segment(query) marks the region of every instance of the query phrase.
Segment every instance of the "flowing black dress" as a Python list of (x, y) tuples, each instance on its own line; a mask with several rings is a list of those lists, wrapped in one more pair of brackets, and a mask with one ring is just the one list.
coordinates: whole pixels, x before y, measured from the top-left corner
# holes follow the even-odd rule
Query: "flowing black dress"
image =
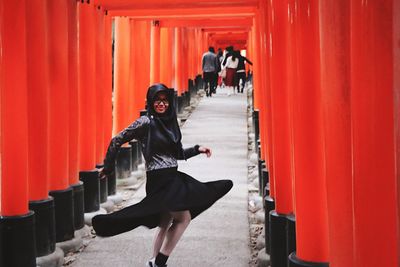
[[(113, 168), (116, 154), (122, 144), (135, 138), (141, 142), (146, 162), (147, 175), (146, 192), (146, 197), (140, 202), (110, 214), (95, 216), (92, 221), (93, 226), (98, 236), (111, 236), (129, 231), (139, 226), (145, 226), (149, 228), (153, 228), (159, 225), (163, 213), (168, 212), (189, 210), (192, 219), (211, 206), (234, 186), (231, 180), (220, 180), (203, 183), (184, 173), (177, 170), (177, 159), (187, 159), (198, 154), (198, 145), (185, 150), (181, 147), (179, 127), (165, 129), (169, 133), (163, 133), (165, 125), (160, 126), (155, 117), (149, 112), (149, 116), (143, 116), (111, 140), (104, 163), (106, 172)], [(157, 92), (161, 89), (148, 93), (147, 103), (152, 103)], [(177, 135), (176, 142), (178, 149), (167, 147)], [(168, 134), (172, 136), (171, 140), (159, 140)], [(162, 136), (156, 136), (161, 132)], [(156, 129), (157, 134), (153, 133)]]

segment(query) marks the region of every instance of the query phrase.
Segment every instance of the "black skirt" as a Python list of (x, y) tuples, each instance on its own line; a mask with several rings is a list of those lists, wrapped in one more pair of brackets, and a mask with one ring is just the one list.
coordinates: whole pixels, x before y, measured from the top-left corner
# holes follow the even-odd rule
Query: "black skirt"
[(207, 182), (203, 183), (184, 173), (177, 171), (177, 168), (169, 168), (165, 169), (157, 170), (147, 172), (146, 197), (140, 202), (115, 212), (104, 215), (98, 215), (92, 218), (93, 227), (98, 236), (112, 236), (129, 231), (139, 226), (145, 226), (149, 228), (157, 227), (160, 223), (161, 215), (166, 212), (189, 210), (192, 219), (211, 206), (220, 198), (222, 197), (232, 188), (233, 184), (231, 180), (222, 180)]

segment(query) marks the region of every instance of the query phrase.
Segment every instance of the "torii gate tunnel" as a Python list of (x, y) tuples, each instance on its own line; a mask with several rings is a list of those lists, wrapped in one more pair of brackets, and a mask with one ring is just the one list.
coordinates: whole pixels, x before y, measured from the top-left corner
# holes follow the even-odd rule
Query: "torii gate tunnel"
[[(224, 49), (228, 44), (246, 52), (246, 56), (253, 61), (254, 116), (260, 144), (259, 165), (267, 174), (261, 179), (265, 188), (266, 234), (272, 266), (392, 267), (400, 265), (399, 229), (400, 193), (400, 0), (168, 0), (81, 0), (0, 0), (0, 267), (36, 266), (36, 258), (54, 253), (56, 243), (72, 239), (75, 231), (84, 227), (83, 214), (97, 209), (87, 207), (82, 193), (91, 181), (99, 188), (96, 166), (101, 165), (110, 138), (139, 116), (145, 105), (145, 93), (150, 84), (161, 82), (176, 90), (178, 98), (186, 97), (201, 78), (201, 56), (211, 46)], [(115, 194), (115, 180), (110, 179), (108, 195)]]

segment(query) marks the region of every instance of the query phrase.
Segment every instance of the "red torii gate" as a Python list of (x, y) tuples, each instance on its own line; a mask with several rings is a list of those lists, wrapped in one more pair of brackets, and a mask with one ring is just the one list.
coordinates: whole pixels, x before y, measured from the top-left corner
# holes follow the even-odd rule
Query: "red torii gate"
[[(132, 65), (144, 64), (143, 72), (135, 70), (143, 82), (134, 91), (126, 92), (128, 97), (133, 92), (139, 97), (134, 106), (137, 111), (143, 106), (144, 90), (150, 82), (162, 81), (176, 86), (180, 94), (186, 89), (185, 80), (200, 72), (197, 66), (199, 55), (206, 49), (208, 36), (215, 31), (215, 23), (221, 29), (244, 27), (250, 30), (245, 43), (254, 62), (255, 107), (260, 110), (261, 159), (266, 160), (270, 172), (271, 196), (275, 199), (277, 215), (284, 219), (293, 212), (296, 216), (297, 244), (296, 255), (292, 254), (290, 266), (304, 266), (306, 261), (321, 267), (329, 261), (332, 266), (397, 266), (399, 257), (398, 232), (399, 217), (398, 192), (394, 189), (399, 187), (399, 79), (398, 75), (400, 55), (397, 43), (400, 38), (399, 0), (369, 1), (316, 1), (207, 0), (200, 1), (172, 0), (167, 2), (160, 0), (98, 0), (93, 3), (103, 7), (99, 10), (104, 16), (104, 10), (132, 16), (128, 23), (146, 44), (133, 44)], [(49, 170), (62, 169), (59, 179), (52, 177), (37, 178), (30, 174), (25, 163), (33, 159), (26, 151), (30, 146), (27, 136), (34, 112), (27, 116), (29, 75), (37, 66), (27, 64), (27, 48), (34, 49), (26, 40), (33, 29), (25, 16), (27, 0), (17, 1), (0, 0), (0, 33), (1, 141), (1, 180), (0, 231), (10, 220), (24, 220), (33, 216), (28, 213), (28, 199), (48, 199), (47, 188), (43, 183), (28, 189), (28, 180), (41, 180), (56, 191), (65, 191), (76, 184), (78, 160), (81, 170), (92, 170), (101, 159), (105, 144), (111, 135), (110, 90), (104, 91), (104, 112), (106, 119), (104, 133), (95, 133), (96, 125), (101, 123), (101, 118), (78, 113), (79, 121), (68, 125), (68, 134), (60, 133), (64, 143), (58, 148), (53, 140), (50, 152), (52, 162)], [(69, 31), (57, 31), (49, 26), (51, 60), (59, 50), (61, 59), (49, 73), (51, 83), (61, 91), (39, 92), (50, 97), (50, 132), (58, 128), (57, 114), (65, 116), (79, 104), (90, 112), (101, 112), (93, 102), (94, 92), (93, 65), (87, 52), (102, 51), (102, 45), (89, 40), (92, 46), (77, 39), (79, 46), (74, 49), (74, 11), (65, 15), (67, 8), (59, 8), (51, 14), (51, 22)], [(79, 2), (79, 19), (88, 23), (78, 30), (88, 33), (99, 31), (93, 4), (83, 7)], [(161, 46), (175, 51), (178, 68), (166, 73), (156, 60), (159, 52), (164, 66), (172, 66)], [(93, 133), (97, 140), (83, 149), (82, 139), (77, 151), (77, 131), (83, 131), (87, 134)], [(65, 80), (72, 84), (78, 83), (79, 90), (74, 92), (90, 102), (80, 102), (65, 91)], [(110, 35), (105, 34), (106, 51), (105, 73), (111, 74)], [(86, 68), (80, 78), (73, 71), (77, 55)], [(278, 254), (287, 252), (274, 248), (271, 267), (275, 267)], [(33, 253), (27, 248), (25, 255), (30, 261), (23, 266), (31, 266)], [(221, 10), (216, 18), (206, 12)], [(191, 45), (191, 37), (199, 41), (198, 47)], [(380, 216), (372, 214), (370, 210), (383, 210)], [(110, 31), (110, 20), (106, 20), (105, 31)], [(51, 72), (59, 69), (66, 70), (56, 75)], [(56, 98), (66, 101), (58, 106)], [(111, 84), (109, 74), (107, 78), (109, 90)], [(14, 249), (2, 243), (2, 248)], [(96, 73), (101, 75), (103, 71), (100, 67)], [(382, 227), (377, 235), (376, 225)], [(149, 20), (161, 22), (151, 25)], [(144, 72), (151, 69), (151, 77)], [(70, 51), (66, 60), (65, 50)], [(178, 19), (179, 11), (184, 15)], [(71, 156), (64, 152), (73, 151)], [(192, 58), (184, 57), (191, 53)]]

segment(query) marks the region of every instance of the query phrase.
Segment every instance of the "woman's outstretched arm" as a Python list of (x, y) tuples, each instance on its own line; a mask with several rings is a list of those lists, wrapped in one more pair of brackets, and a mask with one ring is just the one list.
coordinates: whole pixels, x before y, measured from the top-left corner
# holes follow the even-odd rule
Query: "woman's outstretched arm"
[(118, 152), (120, 148), (123, 144), (132, 140), (133, 139), (137, 139), (147, 132), (149, 123), (150, 123), (150, 119), (146, 116), (142, 116), (118, 134), (112, 138), (108, 147), (106, 155), (104, 161), (104, 167), (102, 171), (103, 174), (108, 174), (113, 172), (115, 167), (115, 160)]

